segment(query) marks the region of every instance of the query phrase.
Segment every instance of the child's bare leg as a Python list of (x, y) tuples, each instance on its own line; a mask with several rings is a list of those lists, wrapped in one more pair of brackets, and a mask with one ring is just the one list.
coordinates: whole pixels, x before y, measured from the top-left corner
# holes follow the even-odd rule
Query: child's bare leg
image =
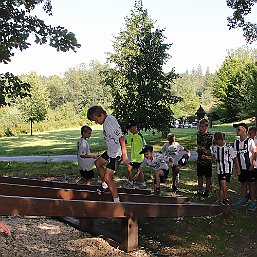
[(211, 177), (206, 177), (206, 190), (209, 191), (210, 191), (211, 183)]
[(95, 164), (98, 171), (98, 173), (103, 183), (104, 181), (105, 183), (104, 176), (105, 178), (106, 167), (105, 169), (103, 165), (107, 163), (109, 161), (107, 161), (101, 157), (99, 157), (96, 161), (96, 163)]
[(241, 182), (240, 188), (241, 192), (241, 195), (242, 199), (246, 201), (247, 189), (247, 183), (245, 182)]
[(221, 180), (220, 183), (220, 200), (221, 202), (226, 199), (228, 199), (228, 193), (227, 189), (226, 180)]
[(145, 183), (145, 180), (143, 171), (141, 170), (140, 174), (139, 175), (140, 181), (141, 183)]
[(173, 171), (172, 182), (172, 186), (176, 187), (174, 186), (176, 186), (176, 182), (177, 176), (179, 173), (180, 169), (177, 167), (175, 167)]
[(130, 180), (132, 183), (133, 179), (133, 175), (132, 170), (133, 169), (132, 165), (128, 164), (127, 169), (129, 178), (129, 182)]
[(198, 176), (198, 190), (202, 191), (203, 187), (203, 176)]
[(112, 169), (107, 168), (105, 173), (104, 180), (107, 184), (112, 194), (113, 198), (118, 198), (118, 192), (117, 187), (114, 181), (113, 180), (113, 176), (115, 172), (116, 171), (110, 170)]

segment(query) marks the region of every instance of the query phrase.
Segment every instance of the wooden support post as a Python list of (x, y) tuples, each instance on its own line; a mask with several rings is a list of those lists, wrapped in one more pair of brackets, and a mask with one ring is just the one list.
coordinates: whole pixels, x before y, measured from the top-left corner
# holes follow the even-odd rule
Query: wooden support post
[(128, 252), (135, 250), (138, 248), (138, 219), (134, 217), (127, 217), (121, 219), (121, 227), (122, 225), (121, 232), (121, 239), (123, 248)]

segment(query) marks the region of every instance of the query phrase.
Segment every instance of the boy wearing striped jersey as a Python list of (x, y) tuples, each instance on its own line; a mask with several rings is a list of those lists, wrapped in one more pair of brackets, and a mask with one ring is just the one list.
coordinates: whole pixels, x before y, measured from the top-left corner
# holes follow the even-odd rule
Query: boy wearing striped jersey
[(236, 156), (236, 155), (232, 146), (228, 144), (224, 141), (225, 137), (224, 133), (218, 132), (214, 133), (214, 143), (211, 147), (211, 151), (212, 157), (216, 161), (217, 165), (217, 170), (219, 185), (220, 186), (219, 191), (220, 204), (223, 205), (229, 205), (229, 202), (227, 186), (227, 182), (230, 182), (230, 178), (232, 173), (233, 165), (233, 161)]
[(251, 201), (247, 209), (251, 211), (256, 211), (255, 197), (254, 186), (254, 182), (256, 178), (254, 170), (254, 166), (256, 165), (256, 159), (254, 158), (255, 154), (255, 144), (253, 139), (247, 137), (248, 126), (244, 123), (232, 124), (236, 128), (236, 132), (239, 138), (235, 140), (234, 147), (235, 152), (236, 151), (237, 155), (235, 161), (235, 165), (237, 173), (241, 188), (241, 200), (237, 204), (238, 207), (247, 205), (247, 186), (249, 186)]
[[(127, 139), (127, 143), (131, 146), (131, 152), (130, 161), (132, 161), (128, 164), (127, 171), (128, 169), (129, 180), (125, 183), (125, 187), (128, 188), (132, 188), (134, 187), (134, 183), (139, 176), (139, 178), (141, 183), (138, 185), (139, 189), (146, 189), (146, 184), (143, 172), (139, 170), (139, 168), (141, 164), (144, 159), (144, 156), (140, 153), (142, 149), (146, 144), (145, 140), (143, 136), (138, 129), (138, 125), (136, 121), (134, 120), (130, 120), (127, 125), (128, 131), (129, 129), (129, 134)], [(133, 169), (137, 170), (135, 175), (133, 175)]]

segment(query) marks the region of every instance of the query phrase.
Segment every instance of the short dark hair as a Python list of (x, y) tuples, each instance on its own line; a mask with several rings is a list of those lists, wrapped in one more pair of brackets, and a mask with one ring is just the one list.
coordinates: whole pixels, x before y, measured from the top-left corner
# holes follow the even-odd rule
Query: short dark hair
[(199, 123), (200, 124), (206, 124), (208, 126), (209, 123), (207, 119), (205, 118), (204, 118), (200, 120)]
[(106, 112), (101, 106), (95, 105), (96, 106), (92, 106), (88, 109), (87, 114), (87, 118), (91, 121), (93, 120), (93, 116), (98, 116), (98, 117), (102, 115), (100, 114), (106, 114), (104, 115), (108, 114)]
[(248, 132), (252, 131), (256, 133), (257, 133), (257, 127), (253, 126), (251, 126), (248, 130)]
[(225, 138), (225, 134), (221, 132), (216, 132), (214, 135), (214, 140), (224, 140)]
[(85, 125), (81, 127), (81, 135), (83, 135), (83, 132), (86, 131), (92, 131), (92, 128), (86, 125)]

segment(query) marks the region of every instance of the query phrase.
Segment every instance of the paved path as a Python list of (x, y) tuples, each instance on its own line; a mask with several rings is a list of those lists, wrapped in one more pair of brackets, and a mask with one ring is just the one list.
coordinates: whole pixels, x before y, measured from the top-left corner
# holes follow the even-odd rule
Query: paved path
[[(58, 155), (54, 156), (0, 156), (0, 161), (9, 162), (61, 162), (68, 161), (72, 162), (77, 161), (77, 156), (75, 155)], [(191, 155), (192, 154), (189, 160), (196, 160), (197, 156), (197, 155), (196, 151), (191, 151)]]

